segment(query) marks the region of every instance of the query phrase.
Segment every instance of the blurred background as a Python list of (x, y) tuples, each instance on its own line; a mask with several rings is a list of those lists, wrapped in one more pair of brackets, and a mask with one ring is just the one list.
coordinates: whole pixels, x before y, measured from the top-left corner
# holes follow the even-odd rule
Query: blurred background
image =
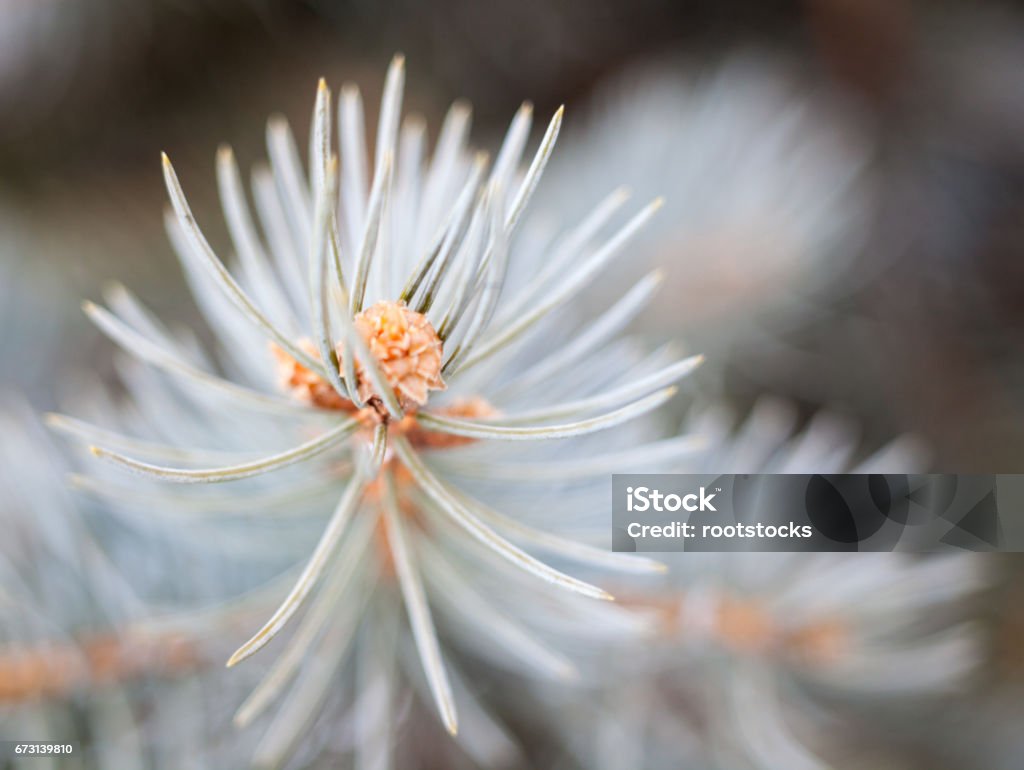
[[(561, 103), (568, 105), (564, 133), (530, 218), (537, 229), (580, 215), (590, 198), (574, 201), (573, 190), (629, 184), (638, 196), (666, 195), (666, 210), (621, 270), (636, 275), (638, 261), (661, 264), (668, 280), (639, 330), (655, 339), (679, 339), (710, 356), (691, 397), (729, 402), (740, 413), (766, 394), (793, 402), (804, 417), (826, 408), (859, 423), (865, 447), (909, 432), (928, 446), (935, 471), (1020, 473), (1024, 465), (1024, 118), (1024, 4), (891, 0), (528, 0), (393, 2), (306, 0), (0, 0), (0, 391), (19, 390), (37, 409), (51, 408), (66, 395), (78, 367), (112, 371), (111, 350), (79, 312), (80, 298), (98, 299), (107, 280), (123, 281), (164, 319), (191, 321), (193, 304), (163, 232), (159, 152), (168, 151), (214, 245), (226, 243), (212, 164), (217, 145), (230, 141), (244, 169), (263, 156), (265, 118), (280, 111), (305, 134), (317, 77), (361, 84), (371, 117), (388, 60), (401, 50), (409, 61), (406, 110), (422, 112), (435, 131), (451, 99), (463, 96), (474, 105), (474, 142), (493, 149), (522, 99), (532, 99), (543, 121)], [(980, 715), (1008, 713), (1024, 681), (1024, 619), (1019, 560), (1004, 556), (1005, 585), (984, 599), (993, 638)], [(1008, 756), (1011, 733), (986, 716), (976, 745), (943, 754), (948, 767), (969, 767), (989, 750)], [(614, 294), (614, 273), (591, 296), (596, 308)]]

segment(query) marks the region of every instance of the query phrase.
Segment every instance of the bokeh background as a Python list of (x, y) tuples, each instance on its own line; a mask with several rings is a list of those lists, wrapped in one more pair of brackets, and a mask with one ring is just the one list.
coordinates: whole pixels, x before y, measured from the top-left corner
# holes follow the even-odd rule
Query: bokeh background
[[(47, 409), (66, 399), (80, 367), (112, 372), (112, 352), (79, 311), (79, 299), (98, 298), (109, 279), (126, 283), (163, 318), (188, 322), (195, 312), (163, 231), (159, 152), (168, 151), (213, 242), (225, 244), (212, 161), (219, 142), (230, 141), (244, 168), (262, 156), (265, 116), (282, 111), (304, 135), (317, 76), (361, 84), (372, 116), (387, 62), (396, 50), (409, 58), (406, 107), (423, 113), (435, 129), (453, 97), (473, 102), (475, 142), (492, 148), (522, 99), (532, 99), (542, 117), (563, 103), (568, 107), (563, 144), (538, 195), (537, 221), (578, 215), (572, 186), (626, 182), (643, 195), (663, 193), (669, 204), (636, 258), (662, 265), (667, 285), (639, 328), (653, 339), (678, 339), (710, 356), (689, 397), (728, 402), (741, 413), (763, 395), (790, 400), (804, 417), (826, 407), (861, 425), (865, 447), (910, 433), (928, 447), (935, 471), (1012, 473), (1024, 470), (1024, 61), (1024, 4), (889, 0), (520, 0), (411, 2), (244, 0), (0, 0), (0, 391), (19, 390), (36, 408)], [(989, 667), (977, 714), (1012, 715), (1024, 678), (1024, 612), (1020, 559), (1000, 557), (1005, 582), (982, 600), (993, 632)], [(973, 747), (943, 755), (949, 767), (971, 767), (989, 749), (1014, 757), (1011, 734), (988, 718)], [(594, 304), (611, 296), (615, 275), (594, 289)]]

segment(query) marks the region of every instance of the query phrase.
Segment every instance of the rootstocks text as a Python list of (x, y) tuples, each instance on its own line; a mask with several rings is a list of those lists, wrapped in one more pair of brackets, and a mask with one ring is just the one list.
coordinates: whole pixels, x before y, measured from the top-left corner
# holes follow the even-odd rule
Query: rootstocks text
[(904, 474), (617, 474), (612, 476), (613, 548), (617, 551), (792, 551), (815, 552), (858, 551), (903, 551), (920, 553), (953, 549), (1024, 551), (1024, 475)]
[[(759, 522), (754, 524), (696, 524), (680, 521), (672, 521), (666, 524), (653, 524), (631, 521), (626, 527), (626, 533), (632, 538), (680, 538), (684, 539), (703, 538), (810, 538), (813, 533), (812, 526), (791, 521), (784, 525), (772, 525)], [(641, 513), (651, 511), (659, 513), (685, 511), (689, 512), (706, 511), (717, 511), (713, 502), (721, 487), (710, 493), (703, 485), (696, 492), (682, 495), (672, 492), (666, 494), (657, 489), (646, 486), (626, 486), (626, 511)]]

